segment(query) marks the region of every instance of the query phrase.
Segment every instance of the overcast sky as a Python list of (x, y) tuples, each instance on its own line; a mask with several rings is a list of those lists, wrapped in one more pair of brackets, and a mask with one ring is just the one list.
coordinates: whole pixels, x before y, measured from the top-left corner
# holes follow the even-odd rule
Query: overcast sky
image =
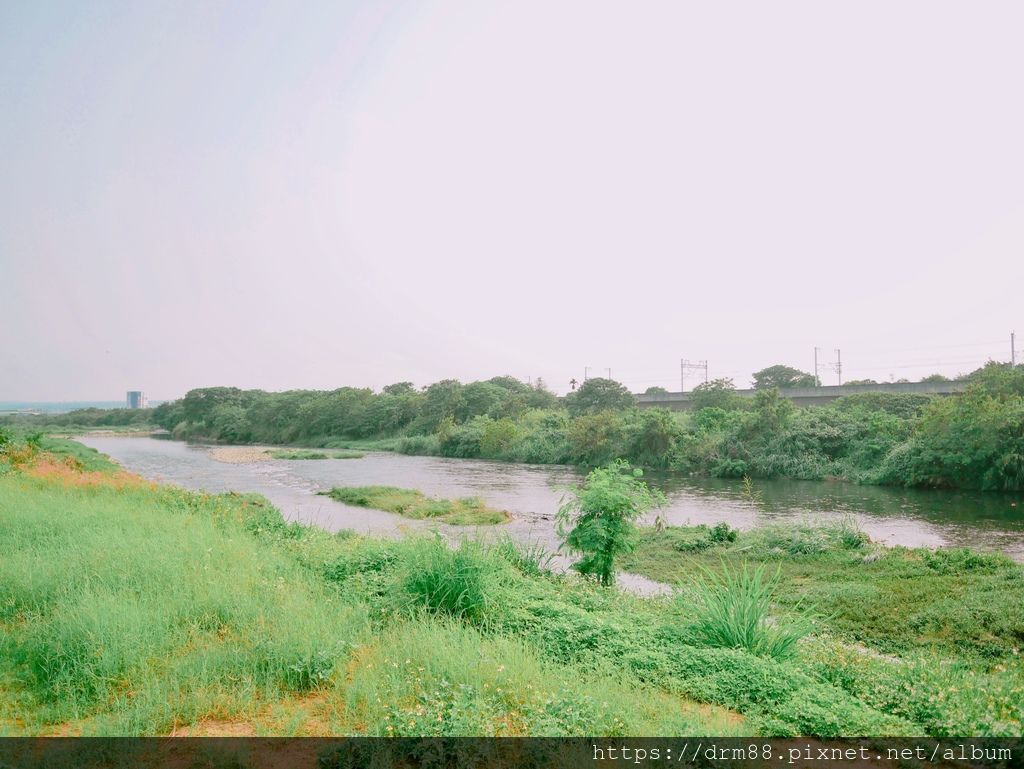
[(653, 384), (679, 389), (679, 358), (708, 359), (710, 377), (729, 376), (745, 387), (753, 371), (778, 361), (811, 370), (815, 345), (828, 363), (841, 348), (845, 378), (909, 378), (971, 370), (989, 358), (1008, 359), (1012, 327), (1024, 348), (1024, 83), (1024, 3), (914, 2), (486, 2), (52, 2), (24, 0), (0, 3), (0, 399), (117, 399), (136, 387), (156, 399), (178, 397), (192, 387), (327, 388), (511, 375), (542, 378), (562, 393), (571, 378), (610, 372), (638, 392)]

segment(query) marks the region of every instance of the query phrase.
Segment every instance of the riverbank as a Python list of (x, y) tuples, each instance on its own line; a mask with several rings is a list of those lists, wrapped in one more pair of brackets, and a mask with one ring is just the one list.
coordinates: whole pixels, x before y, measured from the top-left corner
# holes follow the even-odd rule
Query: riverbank
[[(944, 646), (901, 637), (906, 630), (893, 626), (890, 636), (857, 639), (842, 625), (820, 616), (790, 657), (723, 647), (695, 631), (702, 607), (692, 585), (673, 598), (645, 599), (545, 572), (543, 559), (506, 542), (489, 545), (466, 542), (454, 550), (432, 536), (388, 541), (286, 523), (263, 499), (247, 495), (194, 493), (148, 483), (110, 466), (92, 471), (52, 453), (6, 467), (0, 475), (0, 627), (0, 734), (167, 734), (184, 728), (191, 734), (586, 734), (609, 735), (690, 734), (1021, 734), (1024, 698), (1019, 657), (1004, 649), (980, 653), (959, 642), (958, 615), (927, 599)], [(852, 602), (868, 588), (884, 592), (854, 550), (829, 550), (836, 560), (830, 584)], [(800, 627), (807, 614), (795, 605), (800, 583), (784, 578), (773, 601), (773, 627)], [(963, 606), (992, 607), (988, 595), (963, 582)], [(751, 552), (752, 563), (780, 563), (770, 548)], [(690, 551), (673, 550), (672, 563), (685, 576)], [(905, 591), (914, 594), (920, 575), (905, 574)], [(884, 551), (877, 563), (905, 556)], [(1011, 639), (1012, 623), (1000, 637)]]

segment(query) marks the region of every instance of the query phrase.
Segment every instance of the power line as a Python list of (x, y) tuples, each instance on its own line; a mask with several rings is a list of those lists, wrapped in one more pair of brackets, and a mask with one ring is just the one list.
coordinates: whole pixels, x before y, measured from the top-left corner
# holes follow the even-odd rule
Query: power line
[(703, 360), (693, 363), (685, 359), (681, 359), (680, 364), (680, 378), (681, 392), (685, 392), (685, 384), (686, 372), (689, 370), (703, 370), (704, 374), (704, 382), (707, 383), (708, 379), (708, 364), (707, 360)]

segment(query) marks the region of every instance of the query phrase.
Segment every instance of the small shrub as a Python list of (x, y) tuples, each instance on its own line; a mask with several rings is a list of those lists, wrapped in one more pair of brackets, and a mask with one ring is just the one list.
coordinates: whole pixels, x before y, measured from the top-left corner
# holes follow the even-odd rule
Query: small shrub
[(556, 516), (558, 532), (566, 548), (583, 556), (573, 567), (582, 574), (596, 577), (601, 585), (608, 586), (614, 582), (614, 558), (632, 550), (636, 519), (663, 502), (665, 497), (657, 490), (651, 490), (641, 479), (643, 471), (631, 469), (627, 463), (619, 461), (608, 467), (595, 469), (589, 474), (583, 486), (573, 491), (572, 498), (561, 506)]
[(494, 547), (494, 552), (509, 563), (521, 573), (528, 576), (537, 576), (550, 572), (550, 566), (554, 556), (539, 544), (521, 544), (506, 535)]
[(731, 528), (727, 523), (723, 521), (711, 528), (708, 539), (714, 543), (728, 543), (735, 542), (738, 534), (738, 530)]

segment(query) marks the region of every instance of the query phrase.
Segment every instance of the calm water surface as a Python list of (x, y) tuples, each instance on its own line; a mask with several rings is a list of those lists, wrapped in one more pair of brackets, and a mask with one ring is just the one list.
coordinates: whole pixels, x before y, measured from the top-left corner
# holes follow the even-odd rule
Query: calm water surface
[[(346, 529), (391, 536), (414, 530), (437, 528), (452, 536), (468, 533), (466, 527), (446, 527), (369, 509), (351, 507), (315, 493), (333, 486), (377, 484), (416, 488), (430, 495), (447, 497), (478, 496), (515, 516), (512, 522), (495, 528), (523, 542), (539, 544), (552, 551), (558, 546), (553, 519), (565, 489), (583, 478), (575, 468), (412, 456), (375, 452), (357, 460), (269, 460), (247, 464), (229, 464), (212, 459), (208, 446), (148, 437), (86, 436), (78, 440), (114, 458), (127, 469), (152, 480), (214, 492), (227, 490), (262, 493), (289, 519), (315, 524), (330, 530)], [(658, 512), (669, 524), (726, 523), (742, 529), (778, 522), (827, 521), (852, 516), (875, 541), (912, 546), (962, 546), (1003, 551), (1024, 562), (1024, 495), (903, 490), (838, 483), (793, 481), (755, 481), (751, 495), (736, 481), (651, 473), (646, 480), (665, 491), (669, 504)]]

